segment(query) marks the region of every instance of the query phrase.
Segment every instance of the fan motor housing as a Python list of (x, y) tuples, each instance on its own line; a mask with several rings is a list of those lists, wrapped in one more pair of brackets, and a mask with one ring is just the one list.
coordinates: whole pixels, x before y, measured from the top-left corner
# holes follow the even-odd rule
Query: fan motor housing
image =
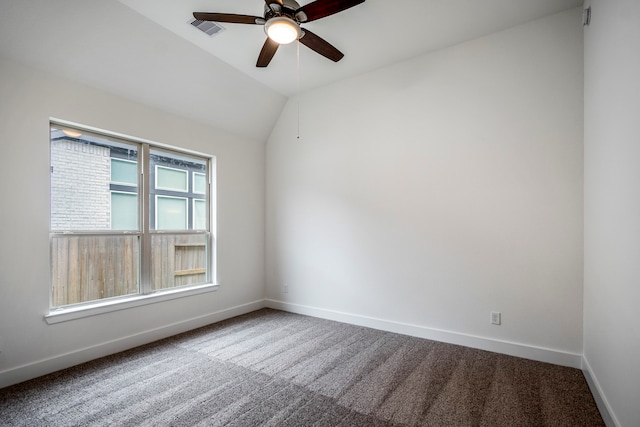
[(282, 3), (284, 7), (290, 9), (294, 11), (300, 8), (300, 6), (298, 2), (294, 0), (282, 0)]
[(299, 3), (294, 0), (281, 0), (282, 5), (277, 3), (265, 4), (264, 15), (265, 19), (267, 20), (272, 17), (277, 16), (281, 16), (283, 15), (299, 21), (299, 22), (306, 19), (306, 15), (300, 19), (296, 16), (295, 11), (299, 9), (300, 7)]

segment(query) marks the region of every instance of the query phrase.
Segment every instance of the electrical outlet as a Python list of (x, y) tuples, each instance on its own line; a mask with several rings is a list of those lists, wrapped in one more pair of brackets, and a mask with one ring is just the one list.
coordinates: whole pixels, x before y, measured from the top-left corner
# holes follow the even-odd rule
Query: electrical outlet
[(289, 292), (289, 288), (288, 284), (284, 283), (286, 284), (283, 284), (283, 293), (287, 293)]
[(501, 325), (501, 312), (496, 312), (492, 311), (490, 320), (491, 324), (496, 325)]

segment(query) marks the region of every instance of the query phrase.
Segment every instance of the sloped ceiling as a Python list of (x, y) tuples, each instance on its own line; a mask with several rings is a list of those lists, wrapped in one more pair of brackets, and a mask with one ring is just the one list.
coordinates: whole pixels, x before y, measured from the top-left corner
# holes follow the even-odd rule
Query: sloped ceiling
[(12, 59), (121, 96), (251, 139), (266, 140), (286, 101), (286, 97), (183, 39), (138, 14), (116, 0), (0, 0), (0, 54)]
[[(579, 5), (582, 0), (406, 0), (394, 1), (366, 0), (364, 3), (334, 15), (302, 25), (330, 42), (346, 55), (337, 65), (304, 47), (300, 46), (300, 90), (304, 91), (438, 49), (498, 31)], [(281, 46), (267, 69), (257, 69), (255, 63), (265, 38), (263, 27), (259, 25), (221, 24), (226, 30), (212, 38), (188, 25), (194, 11), (233, 13), (262, 16), (265, 0), (119, 0), (143, 15), (282, 94), (291, 95), (297, 91), (297, 44)], [(298, 2), (305, 5), (312, 0), (308, 0)]]
[(349, 10), (304, 25), (346, 53), (342, 61), (334, 63), (301, 46), (298, 72), (296, 44), (282, 46), (267, 69), (256, 69), (255, 62), (265, 37), (262, 26), (223, 24), (226, 30), (218, 36), (208, 37), (188, 24), (194, 10), (262, 15), (264, 0), (0, 0), (0, 54), (27, 64), (233, 133), (255, 139), (266, 140), (288, 96), (300, 91), (318, 87), (422, 54), (581, 5), (583, 0), (403, 0), (397, 2), (370, 0)]

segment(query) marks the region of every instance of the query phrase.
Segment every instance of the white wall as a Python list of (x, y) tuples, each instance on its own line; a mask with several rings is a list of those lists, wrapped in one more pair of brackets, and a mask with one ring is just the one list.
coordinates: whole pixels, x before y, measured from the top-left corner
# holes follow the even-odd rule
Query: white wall
[(585, 240), (584, 359), (617, 425), (631, 427), (640, 425), (640, 290), (640, 15), (640, 3), (636, 0), (593, 0), (591, 25), (585, 28), (585, 111)]
[[(0, 177), (0, 387), (37, 375), (138, 344), (262, 306), (264, 285), (264, 142), (241, 138), (44, 73), (0, 58), (0, 143), (3, 150)], [(49, 117), (54, 117), (214, 155), (217, 159), (218, 279), (222, 286), (215, 292), (48, 326), (43, 319), (49, 304)]]
[[(577, 366), (582, 352), (583, 208), (582, 184), (583, 72), (581, 10), (575, 9), (391, 66), (302, 95), (300, 103), (300, 140), (296, 140), (297, 100), (291, 98), (267, 143), (267, 296), (273, 306), (347, 320)], [(490, 310), (502, 311), (503, 326), (489, 325)]]

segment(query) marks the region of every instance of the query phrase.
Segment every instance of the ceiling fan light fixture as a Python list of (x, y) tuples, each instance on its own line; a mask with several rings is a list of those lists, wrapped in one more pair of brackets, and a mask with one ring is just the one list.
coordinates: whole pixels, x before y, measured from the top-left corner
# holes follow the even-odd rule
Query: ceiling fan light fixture
[(287, 17), (282, 16), (278, 17), (273, 17), (267, 21), (264, 27), (266, 33), (270, 39), (280, 44), (288, 44), (300, 38), (301, 34), (301, 30), (298, 24), (293, 20)]

